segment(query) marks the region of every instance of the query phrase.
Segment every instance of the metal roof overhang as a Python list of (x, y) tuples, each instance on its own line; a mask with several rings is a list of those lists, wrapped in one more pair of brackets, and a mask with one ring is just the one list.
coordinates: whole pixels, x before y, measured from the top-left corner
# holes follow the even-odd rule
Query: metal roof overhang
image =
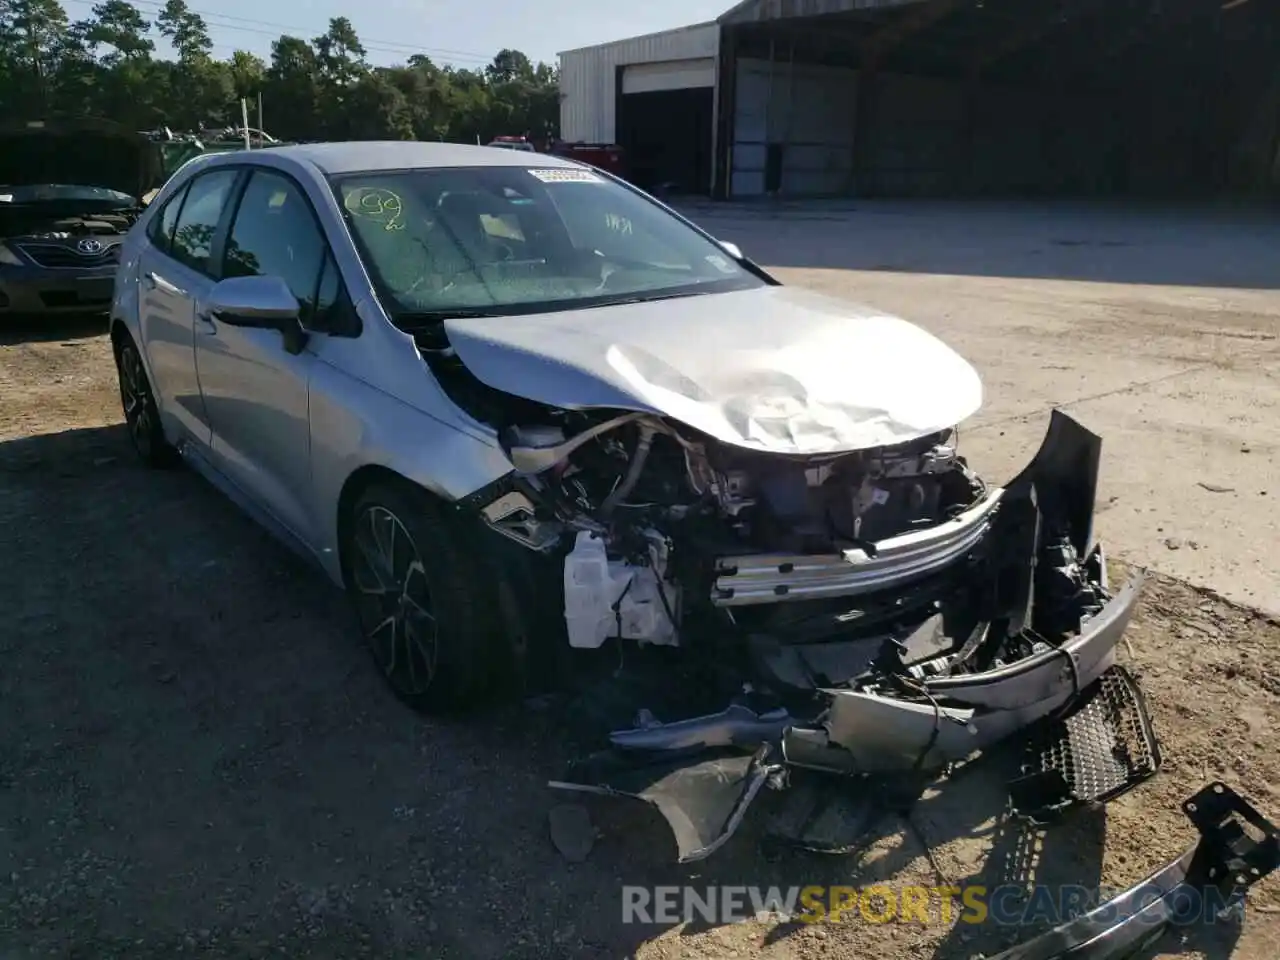
[(883, 10), (920, 4), (927, 0), (743, 0), (716, 19), (719, 24), (730, 26), (795, 18), (806, 18), (861, 11)]

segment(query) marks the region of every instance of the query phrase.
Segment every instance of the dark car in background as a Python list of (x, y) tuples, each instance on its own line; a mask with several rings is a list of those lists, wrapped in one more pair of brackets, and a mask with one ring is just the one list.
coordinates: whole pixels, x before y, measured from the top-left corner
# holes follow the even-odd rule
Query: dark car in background
[(110, 305), (121, 242), (146, 205), (143, 197), (163, 180), (160, 150), (146, 136), (100, 120), (61, 120), (0, 126), (0, 315), (107, 311)]

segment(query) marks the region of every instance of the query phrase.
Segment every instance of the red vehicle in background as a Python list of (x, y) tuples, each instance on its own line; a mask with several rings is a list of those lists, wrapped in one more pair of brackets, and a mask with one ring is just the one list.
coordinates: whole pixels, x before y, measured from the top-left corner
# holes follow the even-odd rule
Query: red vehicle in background
[(567, 142), (554, 140), (549, 143), (547, 152), (589, 164), (616, 176), (626, 179), (627, 173), (624, 150), (616, 144), (587, 143), (583, 142)]

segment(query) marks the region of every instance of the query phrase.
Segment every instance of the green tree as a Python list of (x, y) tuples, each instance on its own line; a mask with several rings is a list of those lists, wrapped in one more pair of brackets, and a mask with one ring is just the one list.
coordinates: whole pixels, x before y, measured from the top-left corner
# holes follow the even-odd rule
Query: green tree
[(315, 51), (308, 42), (300, 38), (286, 35), (273, 42), (271, 63), (266, 73), (264, 98), (273, 120), (271, 128), (275, 136), (285, 139), (312, 139), (320, 135), (319, 105), (320, 101), (319, 69)]
[(532, 81), (534, 76), (534, 68), (528, 57), (520, 51), (504, 48), (497, 53), (490, 65), (485, 68), (485, 75), (491, 83), (509, 83), (515, 81)]
[[(71, 24), (60, 0), (0, 0), (0, 115), (11, 118), (35, 118), (52, 112), (101, 116), (143, 129), (163, 125), (179, 131), (240, 124), (239, 99), (263, 97), (267, 128), (280, 139), (375, 138), (486, 141), (499, 134), (529, 132), (539, 136), (554, 132), (560, 111), (555, 67), (533, 62), (519, 50), (503, 48), (484, 69), (470, 70), (437, 64), (425, 55), (410, 56), (403, 65), (370, 68), (364, 46), (349, 18), (332, 18), (325, 33), (311, 41), (284, 34), (273, 43), (269, 63), (241, 49), (225, 60), (214, 57), (209, 25), (185, 0), (96, 0), (86, 19)], [(157, 36), (173, 49), (172, 56), (156, 55)]]
[(351, 22), (345, 17), (331, 18), (327, 32), (314, 40), (315, 59), (318, 66), (322, 82), (334, 88), (344, 88), (363, 78), (369, 72), (366, 61), (367, 51), (361, 43)]
[(191, 12), (183, 0), (168, 0), (156, 19), (158, 31), (174, 48), (179, 56), (177, 62), (168, 64), (156, 74), (168, 73), (168, 81), (162, 103), (162, 111), (172, 127), (195, 128), (219, 123), (225, 113), (228, 102), (234, 99), (233, 78), (228, 64), (215, 62), (210, 55), (213, 46), (205, 20), (198, 14)]
[[(78, 34), (89, 52), (99, 57), (101, 63), (109, 67), (118, 67), (129, 61), (140, 61), (149, 59), (155, 48), (154, 43), (147, 35), (152, 26), (136, 8), (125, 0), (104, 0), (92, 7), (92, 17), (78, 24)], [(103, 46), (110, 48), (105, 54), (98, 54)]]
[(261, 59), (248, 51), (235, 50), (228, 64), (235, 99), (256, 97), (264, 88), (267, 65)]
[(351, 140), (415, 140), (415, 132), (407, 99), (385, 71), (374, 71), (354, 81), (346, 91), (341, 113), (337, 116), (332, 129), (335, 138)]
[(36, 114), (47, 110), (51, 103), (59, 61), (66, 48), (69, 24), (65, 10), (57, 0), (0, 0), (0, 75), (3, 79), (0, 97), (7, 111), (31, 113), (30, 106), (25, 112), (18, 109), (25, 104), (34, 104)]
[(156, 25), (161, 35), (171, 42), (178, 54), (179, 62), (188, 63), (208, 58), (213, 47), (205, 20), (198, 14), (191, 12), (184, 0), (168, 0), (156, 19)]

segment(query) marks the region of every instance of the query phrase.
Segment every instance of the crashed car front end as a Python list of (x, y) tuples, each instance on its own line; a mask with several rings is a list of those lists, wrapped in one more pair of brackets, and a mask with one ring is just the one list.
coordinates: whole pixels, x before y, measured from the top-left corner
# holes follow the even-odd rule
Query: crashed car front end
[[(635, 727), (611, 731), (604, 767), (597, 756), (553, 786), (638, 797), (656, 804), (676, 830), (681, 861), (701, 860), (723, 845), (769, 778), (800, 769), (850, 777), (934, 772), (1085, 704), (1116, 668), (1116, 647), (1137, 606), (1141, 579), (1111, 591), (1101, 548), (1092, 543), (1092, 520), (1101, 442), (1064, 414), (1054, 413), (1043, 446), (1024, 472), (1003, 488), (986, 488), (957, 457), (940, 488), (965, 489), (950, 505), (950, 517), (920, 528), (861, 541), (836, 553), (714, 553), (690, 564), (680, 555), (694, 544), (675, 524), (662, 531), (652, 514), (630, 532), (633, 542), (652, 545), (638, 562), (608, 557), (617, 522), (579, 533), (566, 561), (566, 619), (570, 638), (588, 647), (616, 639), (687, 644), (693, 653), (739, 651), (748, 696), (720, 711), (662, 722), (643, 711)], [(1118, 777), (1125, 788), (1154, 773), (1159, 761), (1153, 736)], [(586, 542), (596, 551), (598, 577), (591, 578), (576, 563)], [(919, 504), (920, 474), (900, 473)], [(936, 463), (951, 451), (931, 447), (918, 462)], [(1123, 702), (1147, 723), (1139, 694)], [(613, 490), (626, 499), (636, 486), (624, 477)], [(866, 475), (846, 487), (856, 497)], [(692, 795), (673, 800), (671, 784)], [(575, 606), (575, 590), (593, 591)], [(700, 633), (682, 630), (684, 623), (697, 623)]]
[[(893, 449), (815, 459), (758, 457), (753, 472), (739, 452), (715, 451), (668, 422), (631, 413), (605, 419), (576, 435), (509, 433), (509, 454), (520, 472), (509, 488), (478, 508), (491, 529), (563, 564), (565, 626), (569, 644), (580, 649), (630, 643), (685, 647), (690, 655), (737, 661), (748, 699), (702, 716), (653, 718), (609, 734), (612, 749), (648, 761), (728, 748), (748, 753), (773, 744), (772, 764), (850, 776), (935, 771), (1071, 708), (1115, 665), (1115, 649), (1136, 608), (1141, 580), (1110, 590), (1103, 553), (1091, 535), (1101, 442), (1069, 417), (1054, 412), (1043, 446), (1024, 472), (1004, 487), (989, 487), (973, 474), (943, 433)], [(737, 800), (751, 801), (771, 766), (761, 761), (743, 781)], [(682, 859), (700, 859), (718, 846), (719, 834), (682, 851)], [(595, 783), (606, 792), (629, 792), (615, 784)]]
[[(562, 584), (561, 620), (569, 648), (616, 649), (625, 672), (637, 647), (672, 648), (719, 678), (691, 710), (637, 697), (628, 706), (633, 725), (597, 731), (611, 752), (609, 777), (579, 769), (557, 785), (634, 795), (653, 777), (710, 763), (708, 782), (734, 783), (733, 810), (779, 771), (804, 768), (846, 777), (934, 772), (1084, 703), (1115, 667), (1115, 650), (1139, 600), (1140, 579), (1113, 592), (1092, 527), (1102, 442), (1070, 417), (1054, 411), (1042, 446), (1021, 474), (1000, 487), (977, 475), (958, 450), (956, 426), (981, 406), (981, 381), (964, 360), (918, 327), (791, 288), (774, 288), (532, 317), (456, 317), (415, 336), (422, 356), (452, 400), (494, 431), (514, 470), (459, 504), (494, 534), (523, 548)], [(691, 840), (681, 859), (698, 859), (723, 841), (724, 822), (714, 836)], [(857, 357), (866, 376), (851, 378), (844, 357)]]

